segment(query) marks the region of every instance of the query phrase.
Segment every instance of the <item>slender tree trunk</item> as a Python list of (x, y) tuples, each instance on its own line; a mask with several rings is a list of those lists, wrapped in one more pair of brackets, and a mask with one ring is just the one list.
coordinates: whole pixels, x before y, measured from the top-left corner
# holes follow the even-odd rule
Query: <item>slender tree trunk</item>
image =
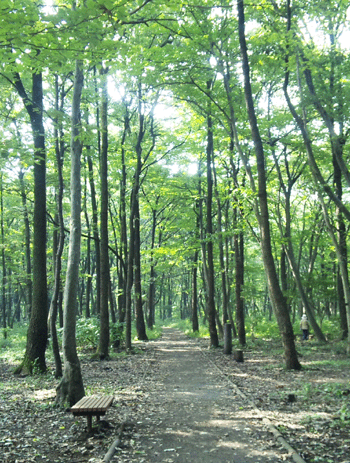
[(86, 272), (87, 276), (86, 285), (86, 289), (85, 312), (85, 318), (91, 318), (90, 305), (92, 287), (92, 283), (91, 262), (91, 241), (90, 232), (91, 228), (85, 204), (84, 210), (85, 208), (86, 222), (88, 232), (86, 256)]
[(1, 212), (0, 210), (1, 232), (1, 242), (2, 248), (1, 252), (2, 272), (2, 296), (1, 300), (2, 308), (3, 335), (6, 340), (7, 337), (7, 325), (6, 302), (6, 267), (5, 250), (6, 246), (5, 245), (4, 222), (4, 215), (3, 192), (3, 177), (1, 172), (0, 174), (0, 206)]
[[(139, 124), (137, 141), (135, 147), (137, 162), (133, 182), (130, 205), (130, 221), (129, 246), (128, 259), (127, 278), (126, 301), (126, 345), (127, 349), (131, 349), (131, 303), (132, 301), (131, 292), (134, 280), (140, 279), (138, 267), (141, 264), (136, 261), (140, 258), (138, 254), (140, 245), (139, 239), (139, 203), (140, 179), (143, 161), (142, 158), (142, 144), (145, 134), (145, 116), (143, 112), (142, 93), (142, 89), (141, 82), (139, 82), (138, 89), (138, 110)], [(137, 323), (141, 331), (137, 334), (142, 337), (146, 337), (142, 303), (138, 302), (136, 309)], [(153, 139), (153, 144), (144, 158), (146, 159), (154, 147), (155, 139), (153, 131), (153, 121), (151, 118), (151, 131)], [(141, 291), (140, 282), (137, 282), (138, 287), (134, 289), (137, 297), (137, 291)], [(135, 264), (135, 273), (132, 269)]]
[(68, 402), (71, 407), (85, 395), (79, 359), (77, 353), (76, 338), (77, 295), (78, 289), (81, 239), (81, 156), (82, 151), (80, 110), (81, 96), (83, 85), (83, 65), (81, 61), (77, 60), (76, 65), (72, 109), (71, 157), (71, 213), (70, 226), (69, 249), (64, 297), (64, 318), (63, 347), (64, 367), (63, 376), (60, 383), (57, 388), (56, 402), (63, 404)]
[(152, 209), (152, 226), (151, 237), (151, 241), (150, 272), (150, 279), (148, 295), (148, 314), (147, 325), (151, 330), (155, 323), (155, 281), (156, 275), (154, 261), (154, 255), (153, 255), (155, 244), (155, 236), (157, 220), (157, 213), (156, 209)]
[[(235, 337), (239, 336), (239, 341), (241, 345), (245, 345), (246, 339), (244, 316), (244, 300), (242, 296), (244, 279), (244, 241), (243, 232), (237, 232), (234, 237), (234, 247), (237, 252), (235, 252), (235, 271), (236, 275), (235, 282), (235, 293), (236, 311), (235, 315), (237, 326), (237, 331), (233, 319), (232, 312), (229, 313), (229, 317), (232, 328), (233, 336)], [(230, 137), (230, 163), (232, 170), (232, 175), (234, 186), (238, 188), (238, 177), (239, 167), (236, 166), (233, 159), (233, 151), (236, 144), (237, 151), (244, 157), (240, 147), (239, 140), (236, 128), (235, 118), (234, 103), (231, 86), (231, 79), (230, 66), (226, 64), (226, 68), (224, 72), (224, 85), (229, 107)], [(234, 224), (239, 229), (238, 217), (239, 203), (234, 211)], [(229, 261), (226, 255), (226, 266), (228, 266)], [(229, 292), (230, 285), (226, 284)], [(228, 279), (228, 270), (226, 273)]]
[(101, 278), (100, 263), (100, 243), (98, 223), (98, 210), (96, 196), (96, 192), (94, 178), (93, 163), (90, 154), (88, 154), (87, 158), (89, 173), (89, 180), (91, 196), (92, 214), (92, 223), (93, 233), (95, 252), (95, 265), (96, 281), (95, 279), (96, 287), (96, 291), (95, 310), (92, 311), (96, 314), (96, 307), (98, 311), (100, 307), (100, 282)]
[[(207, 236), (208, 240), (207, 245), (207, 260), (208, 264), (207, 268), (208, 274), (207, 273), (208, 283), (208, 315), (210, 339), (210, 343), (211, 347), (218, 347), (219, 343), (216, 325), (215, 291), (214, 255), (213, 254), (213, 234), (212, 211), (213, 185), (212, 170), (213, 148), (213, 136), (212, 119), (210, 115), (207, 116), (207, 158), (206, 162), (207, 168), (207, 211), (206, 215), (207, 221)], [(211, 83), (208, 83), (209, 88), (211, 88)]]
[(282, 338), (284, 349), (286, 368), (298, 370), (301, 368), (298, 358), (294, 340), (294, 334), (285, 298), (280, 287), (271, 246), (271, 242), (269, 218), (267, 194), (266, 184), (265, 161), (263, 146), (258, 127), (252, 94), (250, 79), (250, 73), (245, 33), (244, 3), (243, 0), (237, 0), (239, 24), (239, 37), (242, 61), (245, 97), (252, 137), (254, 142), (258, 176), (258, 188), (259, 220), (262, 254), (263, 261), (268, 284), (270, 297)]
[(129, 239), (128, 260), (127, 273), (126, 296), (126, 348), (131, 350), (131, 326), (132, 314), (131, 310), (132, 302), (132, 289), (134, 281), (135, 243), (135, 222), (137, 215), (138, 200), (137, 197), (139, 193), (140, 180), (139, 178), (141, 170), (141, 153), (142, 149), (141, 144), (144, 134), (144, 117), (140, 112), (138, 141), (136, 145), (137, 163), (131, 195), (130, 206), (129, 231)]
[(102, 142), (101, 149), (100, 169), (101, 189), (101, 208), (100, 231), (101, 238), (100, 245), (100, 306), (99, 310), (100, 318), (100, 331), (98, 353), (101, 360), (109, 357), (109, 309), (108, 305), (109, 299), (109, 284), (110, 276), (108, 246), (108, 128), (107, 124), (108, 120), (107, 110), (108, 106), (107, 70), (104, 70), (102, 74), (103, 81), (102, 92), (101, 119)]
[(198, 308), (198, 286), (197, 282), (198, 266), (198, 251), (195, 251), (194, 258), (193, 256), (192, 277), (192, 298), (191, 302), (192, 308), (192, 331), (195, 332), (199, 331)]
[(244, 281), (244, 241), (243, 232), (239, 232), (234, 235), (235, 263), (235, 275), (236, 279), (235, 288), (236, 312), (236, 322), (238, 338), (239, 342), (241, 346), (245, 346), (246, 342), (245, 320), (244, 307), (243, 289)]
[(59, 379), (62, 375), (62, 363), (60, 355), (58, 338), (56, 326), (58, 310), (59, 294), (60, 290), (61, 278), (61, 257), (63, 252), (64, 236), (64, 227), (62, 231), (60, 229), (58, 245), (54, 251), (55, 260), (54, 271), (54, 288), (50, 306), (49, 315), (49, 328), (51, 336), (53, 353), (55, 362), (55, 377)]
[(128, 258), (127, 267), (126, 292), (126, 301), (125, 324), (125, 339), (126, 349), (131, 349), (132, 347), (131, 333), (132, 329), (132, 290), (134, 275), (134, 251), (135, 247), (134, 242), (134, 217), (135, 213), (134, 211), (135, 203), (134, 199), (135, 191), (135, 184), (131, 194), (131, 206), (129, 222), (129, 239)]
[(229, 318), (228, 311), (228, 301), (227, 280), (225, 264), (224, 253), (224, 243), (222, 221), (222, 205), (220, 197), (217, 186), (217, 177), (216, 172), (215, 159), (213, 159), (213, 170), (215, 186), (214, 190), (217, 204), (217, 226), (219, 237), (218, 243), (219, 249), (219, 253), (220, 271), (221, 277), (222, 299), (222, 325), (224, 325), (228, 322)]
[[(337, 291), (339, 308), (341, 335), (342, 339), (346, 339), (348, 336), (349, 329), (347, 321), (347, 315), (343, 281), (342, 280), (338, 264), (337, 275)], [(339, 247), (339, 251), (346, 266), (348, 265), (347, 244), (347, 236), (346, 227), (343, 215), (339, 207), (337, 207), (338, 237)], [(337, 197), (342, 201), (343, 192), (342, 183), (342, 172), (337, 161), (338, 157), (343, 158), (343, 153), (342, 151), (336, 156), (333, 148), (333, 153), (332, 157), (333, 161), (333, 180)]]
[(111, 274), (109, 273), (108, 291), (109, 305), (111, 315), (111, 319), (112, 323), (117, 323), (117, 318), (115, 314), (115, 301), (113, 291), (113, 283), (111, 278)]
[(137, 197), (136, 211), (135, 222), (135, 263), (134, 261), (135, 269), (135, 310), (136, 326), (137, 338), (140, 340), (148, 340), (145, 324), (144, 317), (142, 296), (141, 273), (141, 254), (140, 249), (141, 245), (140, 236), (140, 223), (139, 202)]
[[(199, 331), (198, 308), (198, 266), (199, 252), (196, 248), (193, 258), (192, 271), (192, 298), (191, 302), (192, 308), (192, 328), (193, 332)], [(196, 238), (199, 239), (200, 231), (199, 205), (197, 200), (195, 207), (196, 221)]]
[(126, 296), (127, 274), (128, 252), (127, 222), (126, 207), (126, 188), (127, 176), (125, 158), (125, 144), (127, 133), (129, 130), (129, 118), (127, 106), (125, 109), (123, 134), (121, 142), (121, 167), (122, 171), (120, 183), (120, 241), (121, 257), (119, 265), (119, 294), (118, 299), (119, 321), (124, 323), (126, 311)]
[[(58, 178), (58, 189), (56, 197), (57, 211), (56, 215), (59, 227), (58, 232), (56, 229), (56, 235), (58, 235), (58, 241), (54, 254), (54, 286), (49, 313), (49, 326), (52, 342), (52, 346), (55, 363), (55, 377), (58, 378), (62, 376), (62, 363), (59, 350), (59, 345), (56, 326), (61, 285), (61, 271), (62, 265), (61, 258), (63, 253), (65, 236), (63, 209), (63, 202), (64, 186), (62, 168), (63, 168), (64, 150), (64, 144), (60, 143), (58, 125), (58, 121), (56, 118), (54, 131), (55, 139), (56, 163)], [(56, 92), (56, 97), (55, 108), (58, 113), (59, 109), (59, 97), (58, 78), (56, 74), (55, 82)]]

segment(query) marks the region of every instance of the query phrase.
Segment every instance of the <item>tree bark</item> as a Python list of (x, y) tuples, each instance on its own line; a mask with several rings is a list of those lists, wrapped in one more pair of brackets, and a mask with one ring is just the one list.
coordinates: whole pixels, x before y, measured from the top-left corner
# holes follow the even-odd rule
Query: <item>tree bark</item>
[(132, 299), (132, 289), (134, 281), (135, 242), (135, 222), (137, 215), (138, 200), (137, 197), (139, 193), (141, 166), (141, 157), (142, 147), (141, 145), (144, 134), (144, 116), (142, 115), (140, 109), (139, 118), (139, 132), (136, 146), (137, 164), (131, 194), (130, 206), (129, 229), (129, 241), (128, 258), (127, 273), (126, 296), (126, 348), (131, 350), (131, 325), (132, 315), (131, 311)]
[(191, 309), (192, 319), (192, 331), (195, 332), (199, 331), (198, 308), (198, 291), (197, 287), (198, 261), (198, 251), (196, 250), (194, 254), (192, 268), (192, 294), (191, 303), (192, 311)]
[(149, 280), (150, 278), (148, 293), (148, 312), (147, 325), (151, 330), (155, 323), (155, 281), (156, 275), (154, 258), (155, 236), (157, 220), (157, 213), (156, 209), (152, 209), (152, 219), (151, 242), (151, 247), (150, 252), (151, 250), (150, 261), (150, 273)]
[(22, 364), (14, 372), (32, 373), (34, 365), (37, 371), (46, 372), (46, 365), (45, 354), (47, 345), (48, 333), (47, 317), (48, 313), (48, 303), (46, 257), (46, 164), (45, 133), (43, 121), (43, 89), (42, 74), (39, 72), (32, 75), (32, 92), (31, 97), (28, 96), (19, 75), (15, 73), (15, 79), (13, 83), (24, 104), (30, 118), (34, 144), (34, 209), (33, 258), (33, 284), (32, 311), (28, 328), (26, 350)]
[[(215, 291), (215, 278), (214, 267), (213, 244), (213, 233), (212, 212), (213, 190), (212, 165), (213, 155), (213, 135), (212, 120), (210, 112), (207, 117), (207, 157), (206, 161), (207, 173), (207, 202), (206, 200), (207, 207), (206, 218), (207, 224), (206, 226), (207, 236), (207, 297), (208, 295), (207, 306), (209, 327), (210, 339), (210, 346), (216, 348), (219, 344), (218, 335), (216, 325)], [(208, 82), (207, 87), (211, 89), (211, 82)]]
[(2, 319), (3, 335), (6, 340), (7, 337), (7, 324), (6, 301), (6, 264), (5, 251), (6, 247), (5, 245), (4, 222), (4, 214), (3, 191), (3, 177), (1, 172), (0, 174), (0, 214), (1, 242), (2, 248), (1, 252), (2, 272), (2, 296), (1, 300), (2, 308)]
[(119, 270), (118, 274), (119, 280), (119, 287), (120, 293), (118, 297), (118, 301), (119, 321), (124, 323), (126, 311), (126, 296), (127, 274), (128, 252), (127, 222), (126, 207), (126, 188), (127, 176), (125, 158), (125, 143), (127, 134), (129, 130), (129, 117), (127, 104), (125, 105), (124, 128), (121, 143), (121, 170), (122, 172), (120, 182), (120, 245), (121, 253), (120, 251), (121, 258), (119, 264)]
[(139, 201), (137, 196), (135, 223), (134, 221), (135, 229), (135, 291), (135, 310), (136, 326), (137, 338), (144, 341), (148, 340), (144, 318), (143, 305), (142, 295), (141, 272), (141, 253), (140, 226), (140, 222)]
[(224, 254), (224, 241), (223, 237), (222, 216), (222, 205), (220, 197), (217, 186), (217, 177), (216, 172), (215, 159), (213, 159), (213, 170), (215, 186), (215, 194), (217, 205), (217, 226), (219, 237), (218, 243), (219, 249), (219, 253), (220, 271), (221, 277), (222, 299), (222, 325), (225, 326), (229, 319), (228, 310), (228, 301), (227, 280), (225, 263)]
[(134, 218), (135, 214), (134, 210), (135, 206), (135, 201), (134, 197), (136, 193), (135, 190), (135, 184), (132, 190), (131, 197), (131, 201), (129, 223), (129, 245), (128, 250), (127, 273), (125, 294), (126, 300), (125, 323), (125, 341), (126, 349), (131, 349), (132, 347), (131, 330), (132, 332), (132, 291), (134, 276), (134, 245)]
[(63, 404), (68, 402), (71, 407), (85, 395), (79, 359), (77, 354), (76, 341), (76, 329), (77, 299), (79, 275), (81, 236), (81, 155), (82, 150), (81, 135), (80, 105), (84, 79), (83, 72), (83, 63), (77, 59), (76, 63), (72, 110), (71, 156), (71, 213), (69, 247), (66, 280), (64, 292), (64, 316), (63, 349), (64, 367), (63, 376), (60, 383), (57, 388), (56, 402)]
[(26, 314), (29, 320), (31, 314), (32, 308), (32, 278), (31, 280), (32, 267), (30, 245), (31, 240), (30, 235), (30, 227), (28, 214), (27, 201), (27, 197), (25, 189), (24, 180), (24, 172), (21, 170), (19, 174), (20, 187), (21, 193), (23, 212), (24, 225), (25, 229), (25, 250), (26, 272)]
[(100, 242), (98, 222), (98, 211), (94, 178), (93, 163), (90, 154), (88, 154), (87, 158), (89, 173), (89, 180), (91, 196), (92, 216), (92, 223), (95, 253), (96, 289), (96, 293), (95, 310), (92, 311), (95, 313), (99, 310), (100, 306), (100, 273)]
[(235, 262), (235, 278), (236, 276), (235, 289), (236, 313), (236, 323), (238, 338), (239, 342), (241, 346), (245, 346), (246, 344), (245, 318), (244, 307), (243, 289), (244, 281), (244, 241), (243, 232), (237, 232), (234, 236)]
[(108, 358), (109, 354), (109, 283), (110, 277), (108, 245), (108, 125), (107, 127), (108, 117), (107, 113), (108, 105), (107, 74), (106, 68), (102, 73), (103, 84), (102, 85), (101, 123), (102, 140), (100, 164), (101, 200), (100, 223), (100, 235), (101, 239), (100, 244), (100, 305), (99, 309), (100, 321), (100, 329), (98, 353), (101, 360)]
[(272, 251), (271, 242), (266, 182), (265, 163), (265, 157), (262, 142), (259, 131), (253, 100), (250, 79), (250, 73), (245, 33), (244, 0), (237, 0), (238, 10), (240, 51), (241, 50), (245, 97), (250, 127), (254, 145), (257, 165), (258, 181), (258, 186), (259, 222), (261, 242), (262, 256), (269, 289), (269, 293), (283, 343), (286, 366), (287, 369), (293, 369), (297, 370), (301, 369), (295, 346), (293, 328), (290, 318), (286, 301), (280, 287)]
[[(199, 252), (196, 248), (193, 258), (192, 271), (192, 296), (191, 300), (192, 312), (192, 328), (193, 332), (199, 331), (198, 308), (198, 264)], [(196, 223), (196, 238), (199, 239), (200, 233), (200, 226), (199, 207), (199, 203), (197, 200), (195, 205)]]
[[(60, 355), (58, 338), (57, 334), (56, 325), (59, 303), (61, 286), (61, 271), (62, 265), (61, 258), (63, 253), (65, 236), (63, 209), (63, 202), (64, 186), (62, 168), (63, 168), (64, 150), (64, 145), (63, 140), (59, 138), (58, 121), (56, 118), (54, 131), (55, 141), (56, 164), (58, 177), (58, 190), (56, 194), (57, 213), (56, 215), (59, 229), (55, 231), (58, 236), (58, 241), (57, 246), (54, 246), (54, 287), (49, 312), (49, 327), (51, 336), (53, 353), (55, 362), (55, 377), (59, 379), (62, 375), (62, 363)], [(60, 108), (59, 97), (58, 76), (56, 75), (55, 79), (56, 95), (55, 107), (57, 114)]]

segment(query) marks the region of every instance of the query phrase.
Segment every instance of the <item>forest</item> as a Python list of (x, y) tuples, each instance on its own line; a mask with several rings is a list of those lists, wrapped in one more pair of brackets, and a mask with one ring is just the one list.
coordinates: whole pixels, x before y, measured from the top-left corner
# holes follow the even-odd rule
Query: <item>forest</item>
[(17, 324), (28, 325), (26, 348), (18, 372), (46, 371), (47, 338), (53, 348), (57, 378), (61, 377), (60, 400), (73, 403), (84, 394), (75, 340), (76, 322), (96, 317), (100, 331), (95, 354), (103, 361), (122, 334), (126, 349), (132, 349), (133, 339), (146, 340), (157, 322), (169, 319), (189, 320), (194, 333), (203, 324), (208, 327), (211, 347), (218, 347), (225, 325), (230, 322), (234, 337), (242, 347), (258, 323), (276, 324), (283, 347), (285, 364), (288, 370), (301, 370), (294, 339), (300, 335), (299, 322), (303, 312), (308, 316), (314, 338), (323, 343), (335, 337), (350, 347), (350, 288), (348, 268), (349, 191), (350, 187), (349, 156), (350, 112), (349, 6), (346, 0), (189, 1), (131, 0), (2, 0), (0, 5), (1, 167), (0, 187), (1, 255), (1, 331), (5, 340)]

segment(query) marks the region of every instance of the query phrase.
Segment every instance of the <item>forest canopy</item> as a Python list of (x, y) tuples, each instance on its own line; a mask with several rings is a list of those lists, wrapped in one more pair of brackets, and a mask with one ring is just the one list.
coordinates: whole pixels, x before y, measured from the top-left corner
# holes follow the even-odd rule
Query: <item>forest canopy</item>
[(349, 191), (350, 187), (349, 158), (350, 110), (349, 7), (347, 1), (262, 0), (258, 2), (200, 0), (193, 2), (149, 0), (120, 1), (109, 0), (2, 0), (0, 7), (1, 168), (0, 187), (1, 253), (1, 323), (4, 337), (15, 322), (29, 323), (25, 363), (29, 371), (35, 361), (44, 372), (46, 343), (49, 331), (54, 336), (56, 326), (70, 325), (74, 338), (75, 318), (97, 317), (100, 322), (99, 358), (106, 358), (115, 330), (123, 330), (126, 347), (131, 349), (133, 325), (139, 339), (145, 339), (157, 321), (172, 318), (190, 319), (195, 332), (201, 323), (207, 324), (212, 347), (216, 347), (228, 321), (242, 346), (246, 343), (247, 319), (276, 321), (285, 351), (287, 368), (300, 369), (293, 342), (303, 313), (307, 314), (314, 336), (323, 343), (330, 335), (324, 328), (329, 321), (335, 324), (338, 338), (349, 339), (350, 291), (348, 268)]

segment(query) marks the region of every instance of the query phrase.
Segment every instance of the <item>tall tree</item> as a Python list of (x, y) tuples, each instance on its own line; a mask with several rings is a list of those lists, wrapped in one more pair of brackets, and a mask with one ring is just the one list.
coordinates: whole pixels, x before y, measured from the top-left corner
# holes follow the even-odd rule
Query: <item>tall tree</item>
[[(55, 362), (55, 374), (56, 378), (62, 377), (62, 364), (59, 349), (59, 345), (56, 327), (56, 323), (59, 306), (61, 287), (61, 279), (62, 257), (64, 247), (65, 233), (63, 211), (63, 197), (64, 191), (63, 168), (63, 164), (65, 147), (63, 139), (63, 133), (62, 124), (58, 122), (58, 117), (56, 117), (54, 130), (55, 142), (56, 163), (58, 176), (57, 207), (56, 217), (58, 222), (58, 232), (54, 234), (54, 238), (58, 233), (58, 242), (54, 247), (54, 286), (49, 313), (49, 326), (52, 342), (53, 351)], [(64, 84), (62, 89), (61, 100), (60, 99), (58, 77), (56, 74), (55, 79), (55, 110), (58, 112), (63, 109), (64, 93)]]
[[(210, 339), (210, 343), (211, 347), (218, 347), (219, 342), (216, 324), (215, 289), (214, 253), (213, 232), (213, 217), (212, 213), (213, 193), (213, 182), (212, 167), (214, 147), (212, 117), (209, 109), (207, 117), (207, 136), (206, 159), (207, 180), (206, 219), (207, 247), (207, 273), (206, 277), (207, 281), (208, 301), (207, 305)], [(207, 81), (207, 90), (210, 91), (213, 82)]]
[(43, 118), (43, 87), (42, 72), (34, 72), (31, 78), (32, 90), (29, 96), (19, 74), (15, 71), (12, 82), (22, 100), (30, 118), (34, 144), (34, 222), (33, 245), (33, 305), (27, 335), (27, 342), (25, 355), (22, 364), (16, 369), (16, 373), (32, 373), (34, 364), (39, 371), (46, 372), (46, 365), (45, 354), (47, 345), (48, 331), (47, 319), (48, 315), (48, 303), (46, 257), (46, 163), (45, 132)]
[(77, 296), (79, 276), (81, 233), (81, 157), (82, 150), (81, 131), (81, 119), (80, 115), (81, 97), (84, 82), (83, 67), (82, 61), (76, 60), (75, 75), (72, 108), (71, 149), (71, 211), (70, 226), (69, 249), (64, 297), (64, 315), (63, 346), (64, 369), (62, 378), (57, 388), (57, 392), (56, 401), (61, 404), (68, 402), (71, 407), (85, 395), (79, 359), (77, 354), (76, 343)]
[(108, 307), (109, 295), (109, 282), (110, 278), (109, 265), (108, 240), (108, 116), (107, 112), (108, 106), (108, 101), (107, 78), (108, 69), (102, 69), (102, 75), (103, 79), (102, 92), (101, 119), (102, 144), (101, 147), (100, 171), (101, 183), (101, 209), (100, 232), (101, 235), (100, 248), (100, 303), (99, 313), (100, 317), (100, 332), (98, 353), (101, 359), (108, 358), (109, 352), (109, 311)]
[(258, 188), (259, 220), (261, 243), (262, 255), (272, 304), (276, 317), (283, 342), (286, 366), (287, 369), (293, 369), (298, 370), (302, 367), (299, 362), (295, 345), (293, 327), (291, 323), (286, 300), (281, 290), (273, 256), (271, 242), (268, 203), (266, 183), (265, 162), (265, 155), (256, 116), (250, 79), (250, 70), (245, 32), (245, 25), (244, 4), (244, 0), (237, 0), (239, 28), (239, 37), (242, 60), (242, 65), (246, 103), (252, 138), (253, 137), (257, 165), (258, 181)]

